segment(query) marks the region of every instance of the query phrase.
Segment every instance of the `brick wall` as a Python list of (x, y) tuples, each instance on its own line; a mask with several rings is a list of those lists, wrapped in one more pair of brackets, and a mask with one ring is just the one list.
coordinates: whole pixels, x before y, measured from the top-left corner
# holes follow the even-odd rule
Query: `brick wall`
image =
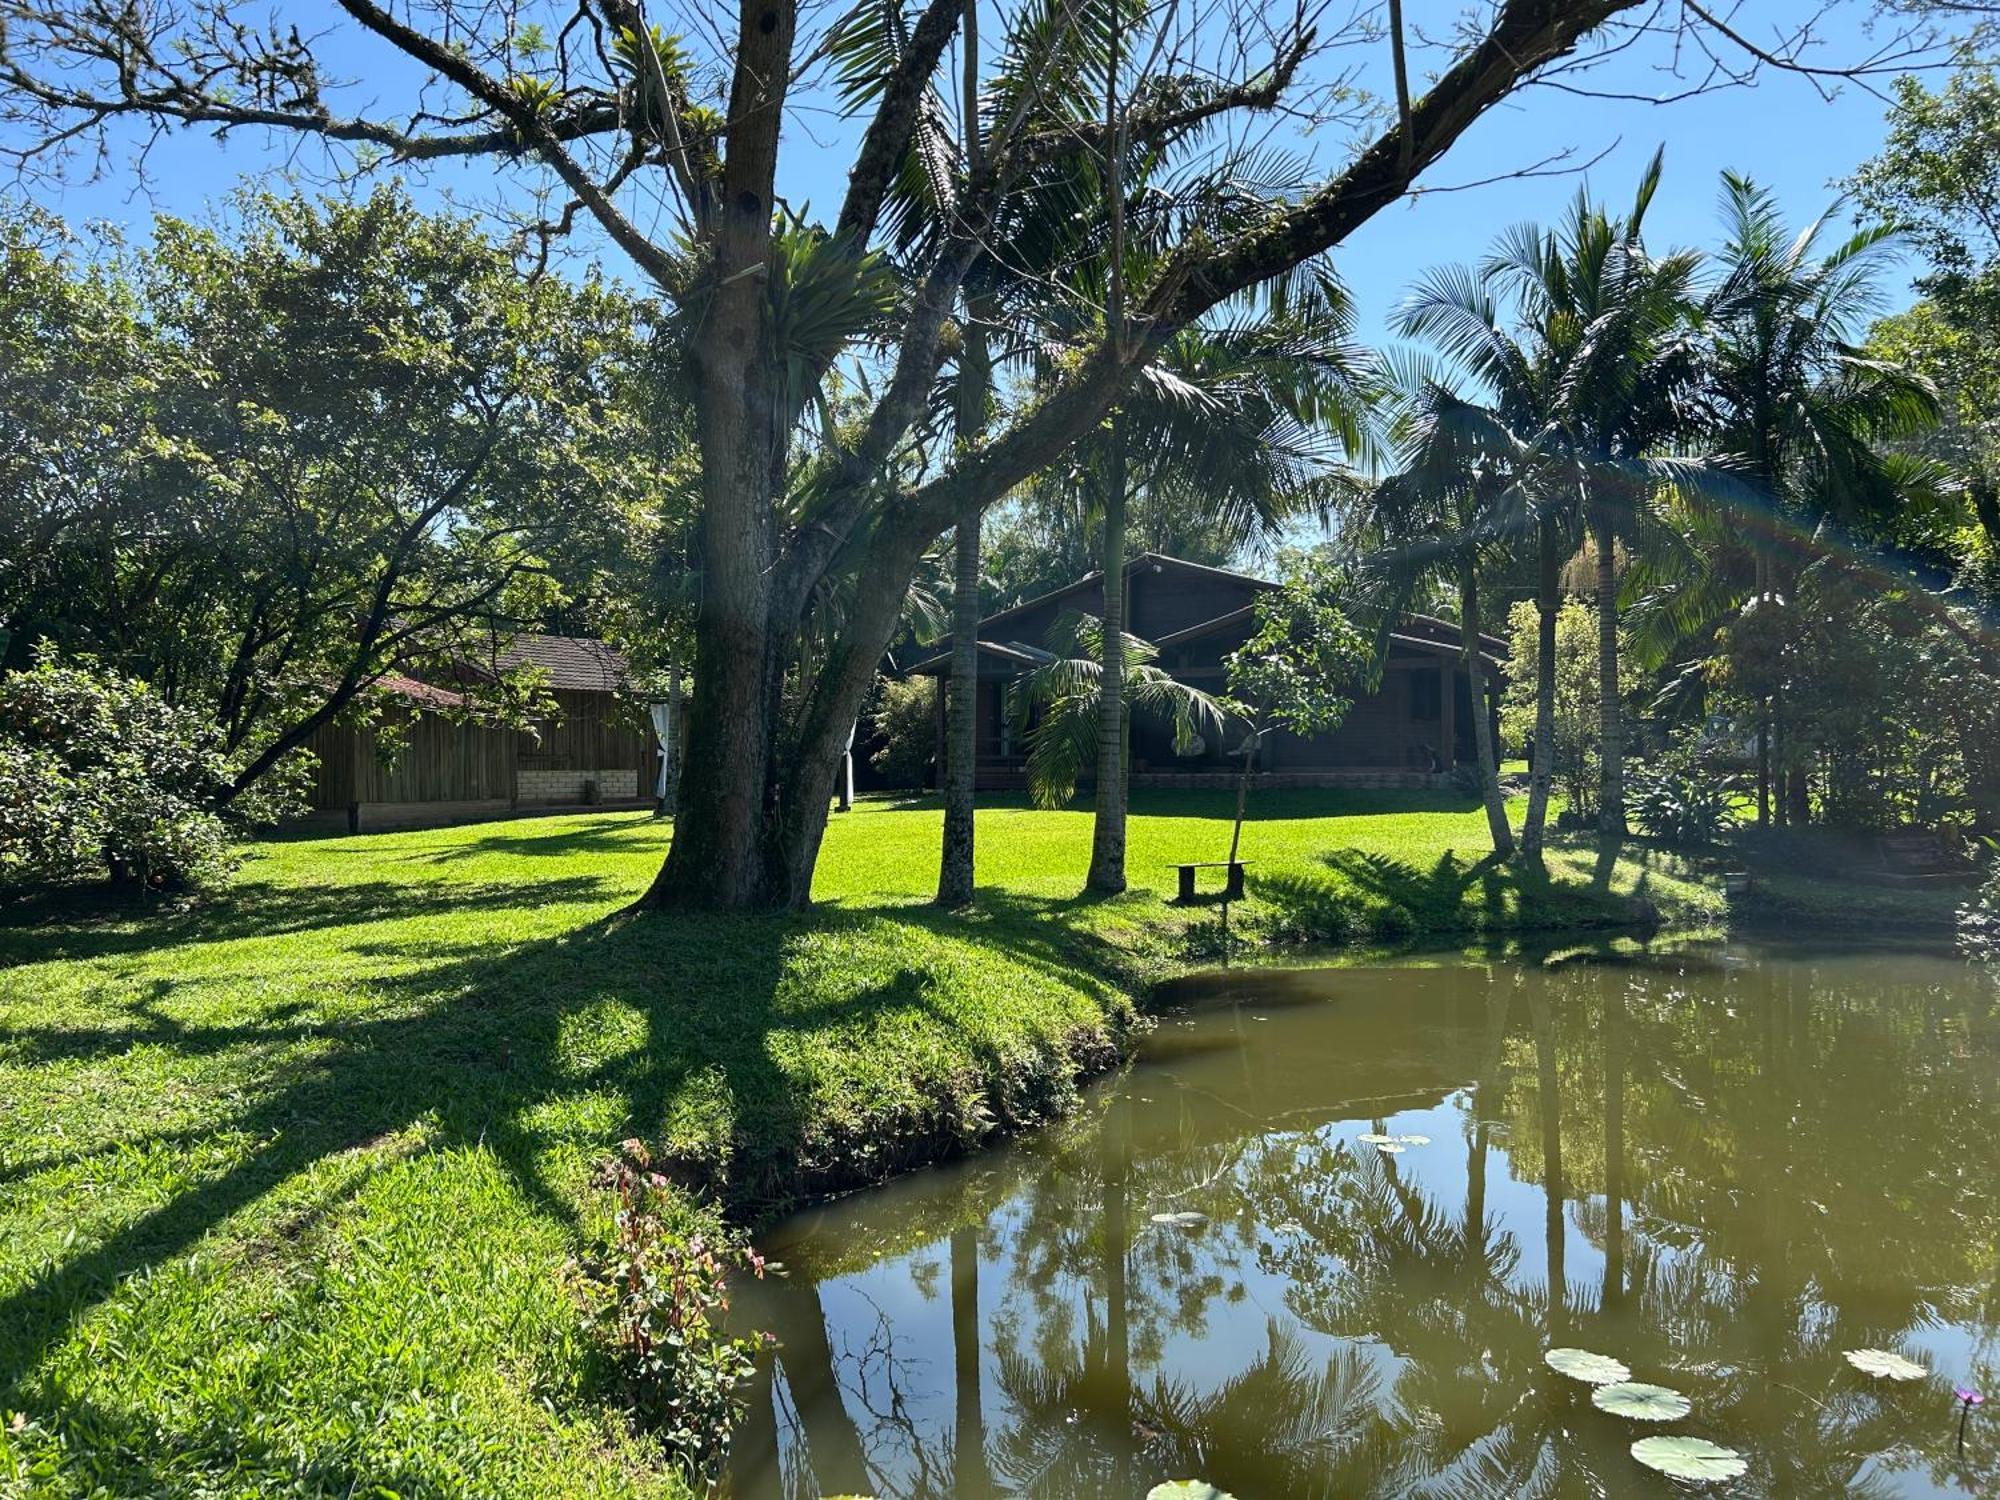
[(515, 793), (518, 803), (528, 806), (582, 801), (584, 783), (596, 782), (598, 802), (629, 801), (640, 796), (637, 770), (628, 767), (593, 770), (555, 770), (523, 768), (517, 772)]

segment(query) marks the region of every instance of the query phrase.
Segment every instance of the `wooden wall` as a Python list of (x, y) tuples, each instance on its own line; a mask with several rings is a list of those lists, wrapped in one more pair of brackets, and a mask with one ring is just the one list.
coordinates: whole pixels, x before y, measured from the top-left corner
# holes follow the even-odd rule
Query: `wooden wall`
[(651, 732), (635, 710), (607, 692), (556, 691), (559, 715), (535, 726), (537, 733), (454, 721), (442, 715), (391, 708), (384, 719), (403, 735), (399, 750), (392, 757), (382, 754), (384, 735), (375, 728), (322, 727), (309, 744), (320, 759), (311, 801), (316, 809), (343, 809), (354, 803), (513, 800), (519, 771), (635, 769), (642, 796), (651, 792), (657, 767)]

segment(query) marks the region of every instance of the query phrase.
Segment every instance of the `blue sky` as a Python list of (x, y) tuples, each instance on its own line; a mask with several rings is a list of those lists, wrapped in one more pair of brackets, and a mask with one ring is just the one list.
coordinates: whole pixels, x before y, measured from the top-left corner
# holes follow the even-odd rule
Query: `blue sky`
[[(1820, 213), (1835, 196), (1833, 184), (1873, 152), (1883, 135), (1883, 104), (1856, 86), (1827, 103), (1803, 78), (1773, 75), (1754, 88), (1736, 88), (1670, 104), (1582, 98), (1547, 88), (1531, 88), (1480, 120), (1420, 185), (1424, 191), (1378, 215), (1337, 252), (1336, 265), (1355, 295), (1364, 339), (1383, 339), (1389, 314), (1416, 272), (1437, 262), (1477, 258), (1498, 230), (1513, 222), (1555, 216), (1583, 181), (1613, 202), (1624, 202), (1652, 150), (1664, 143), (1667, 170), (1648, 223), (1655, 247), (1712, 243), (1718, 175), (1726, 167), (1745, 172), (1774, 188), (1795, 223)], [(245, 131), (221, 146), (207, 134), (182, 132), (160, 143), (152, 158), (150, 187), (139, 192), (120, 151), (101, 182), (35, 190), (32, 196), (74, 219), (107, 218), (142, 234), (154, 207), (191, 214), (222, 197), (245, 172), (321, 165), (315, 149)], [(795, 121), (789, 132), (783, 192), (829, 217), (844, 183), (852, 129), (821, 114)], [(334, 72), (357, 80), (344, 104), (401, 100), (411, 74), (374, 43), (338, 31), (328, 56)], [(483, 164), (432, 175), (424, 189), (481, 199), (503, 182), (508, 195), (524, 199), (529, 173)], [(1665, 53), (1658, 47), (1589, 75), (1593, 87), (1653, 95), (1676, 86), (1656, 65)], [(1456, 192), (1448, 188), (1504, 174), (1566, 150), (1576, 162), (1609, 152), (1582, 177), (1573, 174), (1506, 181)], [(1853, 56), (1865, 49), (1862, 6), (1835, 10), (1823, 56)], [(1818, 0), (1755, 0), (1756, 26), (1778, 29), (1788, 15), (1819, 10)], [(1456, 12), (1450, 0), (1410, 0), (1413, 25)], [(632, 269), (613, 248), (587, 246), (614, 275), (633, 280)], [(1907, 299), (1906, 279), (1896, 280), (1896, 301)], [(319, 6), (286, 6), (287, 18)]]

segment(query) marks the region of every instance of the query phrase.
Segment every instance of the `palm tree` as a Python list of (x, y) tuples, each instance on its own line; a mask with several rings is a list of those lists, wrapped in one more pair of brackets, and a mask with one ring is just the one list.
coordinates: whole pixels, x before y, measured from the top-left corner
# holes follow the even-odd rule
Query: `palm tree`
[[(1581, 191), (1558, 227), (1519, 226), (1503, 235), (1477, 271), (1451, 266), (1423, 277), (1402, 311), (1402, 333), (1427, 338), (1492, 390), (1496, 455), (1503, 455), (1539, 527), (1543, 671), (1552, 672), (1556, 571), (1563, 541), (1587, 534), (1594, 555), (1599, 633), (1600, 830), (1616, 838), (1626, 831), (1623, 789), (1624, 730), (1619, 687), (1618, 542), (1659, 491), (1728, 489), (1726, 467), (1712, 459), (1677, 456), (1674, 450), (1702, 428), (1693, 284), (1700, 257), (1691, 251), (1653, 257), (1640, 233), (1662, 169), (1656, 153), (1625, 216), (1612, 216)], [(1546, 719), (1538, 717), (1536, 770), (1541, 777)], [(1511, 309), (1518, 336), (1502, 329), (1502, 302)], [(1539, 850), (1539, 821), (1531, 809), (1535, 841), (1523, 845)]]
[[(1719, 441), (1740, 463), (1757, 514), (1738, 506), (1705, 516), (1682, 509), (1676, 530), (1685, 545), (1647, 562), (1638, 582), (1653, 592), (1646, 611), (1656, 635), (1709, 633), (1726, 619), (1781, 615), (1811, 547), (1802, 540), (1826, 521), (1849, 529), (1882, 520), (1901, 503), (1908, 466), (1883, 441), (1914, 434), (1937, 419), (1937, 395), (1925, 380), (1899, 365), (1868, 357), (1858, 347), (1882, 306), (1881, 283), (1894, 237), (1887, 228), (1862, 229), (1822, 252), (1830, 211), (1795, 234), (1788, 229), (1772, 194), (1745, 177), (1725, 172), (1722, 183), (1723, 273), (1702, 303), (1709, 338), (1706, 373), (1719, 420)], [(1759, 692), (1759, 821), (1769, 821), (1771, 808), (1770, 752), (1783, 719), (1781, 692)], [(1801, 767), (1785, 769), (1790, 815), (1804, 819), (1805, 784)]]
[[(1027, 748), (1026, 773), (1031, 796), (1038, 807), (1051, 808), (1067, 805), (1096, 746), (1105, 700), (1105, 675), (1102, 670), (1107, 628), (1098, 617), (1076, 613), (1059, 620), (1051, 635), (1055, 653), (1010, 686), (1007, 709)], [(1188, 753), (1202, 733), (1220, 734), (1223, 723), (1222, 707), (1208, 694), (1178, 681), (1154, 664), (1158, 653), (1150, 643), (1128, 634), (1121, 637), (1121, 743), (1129, 716), (1137, 711), (1171, 723), (1177, 752)]]
[(1457, 587), (1462, 659), (1467, 673), (1474, 720), (1475, 754), (1494, 852), (1508, 858), (1516, 849), (1498, 778), (1498, 763), (1485, 682), (1479, 581), (1482, 565), (1499, 558), (1531, 518), (1504, 462), (1495, 462), (1495, 448), (1505, 450), (1504, 434), (1489, 431), (1487, 415), (1423, 366), (1405, 366), (1397, 431), (1406, 466), (1375, 488), (1369, 514), (1382, 547), (1372, 567), (1383, 583), (1380, 633), (1385, 635), (1424, 582), (1440, 577)]

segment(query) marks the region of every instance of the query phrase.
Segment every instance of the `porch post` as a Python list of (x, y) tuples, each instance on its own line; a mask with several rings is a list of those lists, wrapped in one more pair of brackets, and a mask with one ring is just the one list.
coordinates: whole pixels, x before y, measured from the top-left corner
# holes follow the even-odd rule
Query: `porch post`
[(1441, 769), (1448, 774), (1454, 768), (1456, 731), (1455, 712), (1457, 674), (1455, 665), (1446, 658), (1439, 666), (1441, 688), (1440, 717), (1439, 722), (1442, 743), (1439, 750)]

